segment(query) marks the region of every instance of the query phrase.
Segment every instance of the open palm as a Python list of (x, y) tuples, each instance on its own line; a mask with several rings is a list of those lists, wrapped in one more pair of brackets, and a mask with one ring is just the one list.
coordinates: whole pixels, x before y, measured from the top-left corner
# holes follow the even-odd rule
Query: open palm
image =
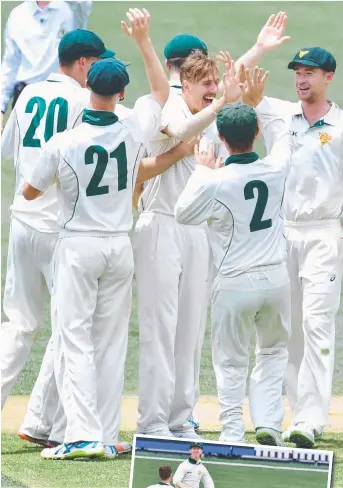
[(269, 50), (273, 48), (277, 47), (281, 45), (285, 42), (291, 38), (283, 35), (285, 31), (287, 23), (287, 16), (284, 12), (280, 12), (276, 15), (274, 14), (270, 16), (267, 22), (261, 30), (257, 40), (257, 44), (265, 50)]

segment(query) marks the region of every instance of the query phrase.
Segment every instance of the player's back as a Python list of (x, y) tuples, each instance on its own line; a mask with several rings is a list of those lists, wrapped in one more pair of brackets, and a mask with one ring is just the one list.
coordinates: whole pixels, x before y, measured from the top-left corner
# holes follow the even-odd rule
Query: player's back
[[(134, 128), (131, 122), (136, 115), (128, 116), (125, 121), (119, 121), (115, 115), (107, 112), (110, 117), (117, 119), (114, 123), (107, 125), (94, 125), (92, 121), (83, 123), (72, 131), (58, 135), (53, 142), (59, 152), (59, 160), (57, 172), (60, 213), (59, 224), (65, 233), (98, 234), (115, 235), (119, 233), (126, 233), (132, 228), (132, 196), (141, 156), (144, 150), (142, 143), (135, 139)], [(95, 112), (86, 110), (82, 120), (91, 120)]]
[(247, 160), (240, 155), (229, 158), (229, 165), (216, 171), (216, 181), (220, 181), (215, 191), (214, 204), (215, 211), (209, 225), (210, 240), (213, 248), (216, 267), (220, 274), (234, 276), (244, 272), (264, 266), (277, 265), (284, 261), (286, 253), (285, 239), (283, 233), (282, 205), (286, 178), (289, 168), (288, 161), (283, 160), (285, 164), (280, 164), (271, 156), (259, 160), (257, 154), (254, 161)]
[(56, 220), (57, 212), (56, 186), (52, 187), (41, 197), (36, 200), (27, 202), (22, 195), (22, 190), (25, 177), (30, 173), (38, 158), (42, 149), (54, 134), (71, 129), (81, 118), (83, 109), (88, 105), (89, 91), (83, 88), (74, 80), (67, 76), (59, 74), (51, 74), (46, 81), (41, 82), (27, 86), (19, 98), (12, 114), (8, 130), (12, 131), (12, 139), (14, 163), (16, 171), (16, 180), (15, 195), (11, 210), (14, 216), (41, 231), (58, 231)]

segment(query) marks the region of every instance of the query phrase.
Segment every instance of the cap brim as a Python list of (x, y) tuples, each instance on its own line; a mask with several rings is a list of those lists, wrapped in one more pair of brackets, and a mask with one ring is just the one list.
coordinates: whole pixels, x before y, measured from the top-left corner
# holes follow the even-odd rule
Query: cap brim
[(295, 66), (299, 64), (302, 65), (314, 67), (321, 68), (321, 66), (311, 61), (305, 60), (294, 60), (288, 64), (288, 69), (294, 69)]
[(110, 58), (114, 58), (116, 53), (114, 51), (107, 49), (98, 57), (102, 59)]

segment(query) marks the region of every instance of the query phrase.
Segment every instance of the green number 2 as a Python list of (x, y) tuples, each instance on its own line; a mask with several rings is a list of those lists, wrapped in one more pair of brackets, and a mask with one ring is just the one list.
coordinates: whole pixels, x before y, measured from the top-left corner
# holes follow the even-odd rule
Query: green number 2
[(254, 190), (256, 187), (257, 191), (257, 200), (255, 210), (252, 218), (250, 224), (250, 231), (253, 232), (269, 228), (272, 226), (272, 219), (262, 220), (268, 199), (269, 192), (266, 183), (260, 180), (252, 180), (245, 185), (244, 192), (245, 200), (255, 199)]
[(109, 159), (115, 158), (117, 160), (118, 174), (118, 191), (120, 191), (127, 188), (127, 164), (126, 147), (123, 141), (114, 151), (109, 154), (104, 147), (97, 145), (88, 147), (85, 153), (85, 164), (94, 164), (94, 156), (97, 155), (96, 166), (92, 177), (86, 189), (86, 196), (91, 196), (107, 194), (109, 193), (109, 186), (105, 185), (99, 186), (106, 170)]
[[(62, 132), (67, 129), (68, 109), (68, 102), (63, 98), (59, 97), (52, 100), (48, 108), (44, 134), (44, 138), (46, 142), (54, 135), (54, 125), (56, 112), (56, 108), (58, 107), (57, 126), (57, 132)], [(40, 97), (33, 97), (27, 103), (25, 111), (27, 113), (33, 113), (35, 106), (38, 106), (26, 133), (23, 139), (23, 147), (41, 147), (41, 140), (35, 137), (36, 131), (46, 111), (46, 103), (44, 99)]]

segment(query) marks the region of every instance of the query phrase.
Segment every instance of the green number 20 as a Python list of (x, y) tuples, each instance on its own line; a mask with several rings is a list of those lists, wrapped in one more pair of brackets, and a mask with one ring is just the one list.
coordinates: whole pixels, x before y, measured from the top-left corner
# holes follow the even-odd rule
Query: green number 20
[(90, 146), (85, 153), (85, 164), (94, 164), (94, 156), (97, 155), (96, 166), (92, 177), (86, 189), (86, 196), (93, 196), (107, 194), (109, 193), (109, 186), (105, 185), (99, 186), (103, 177), (107, 167), (109, 159), (115, 158), (117, 160), (118, 172), (118, 191), (120, 191), (127, 188), (127, 164), (126, 147), (123, 141), (114, 151), (109, 154), (104, 147), (98, 145)]
[(257, 200), (255, 210), (252, 218), (250, 224), (250, 231), (253, 232), (269, 228), (272, 226), (272, 219), (262, 220), (268, 199), (269, 192), (268, 187), (263, 181), (259, 180), (252, 180), (245, 185), (244, 192), (245, 200), (255, 199), (254, 190), (256, 187), (257, 191)]
[[(44, 134), (44, 138), (46, 142), (54, 135), (54, 124), (56, 112), (56, 108), (58, 107), (57, 125), (57, 132), (62, 132), (67, 129), (68, 109), (68, 102), (63, 98), (59, 97), (52, 100), (48, 108)], [(27, 103), (25, 111), (27, 113), (33, 113), (36, 106), (37, 108), (35, 114), (32, 119), (27, 131), (23, 139), (23, 147), (41, 147), (41, 140), (35, 137), (35, 133), (46, 111), (46, 101), (40, 97), (33, 97)]]

